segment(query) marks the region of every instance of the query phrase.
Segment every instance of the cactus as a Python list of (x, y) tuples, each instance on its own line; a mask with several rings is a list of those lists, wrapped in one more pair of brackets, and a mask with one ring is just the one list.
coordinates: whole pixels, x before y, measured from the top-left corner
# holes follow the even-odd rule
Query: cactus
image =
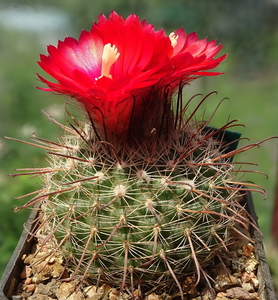
[[(60, 124), (49, 116), (49, 119), (65, 131), (58, 142), (53, 142), (34, 136), (38, 146), (47, 150), (48, 168), (26, 169), (25, 174), (39, 175), (43, 180), (43, 186), (32, 199), (19, 209), (39, 204), (42, 214), (39, 228), (35, 228), (34, 237), (43, 226), (46, 235), (43, 243), (53, 239), (56, 245), (50, 257), (61, 251), (71, 271), (71, 279), (78, 277), (83, 281), (89, 277), (97, 284), (110, 283), (121, 291), (126, 288), (156, 289), (165, 290), (175, 287), (183, 295), (182, 281), (188, 274), (196, 274), (196, 285), (205, 274), (205, 267), (234, 241), (234, 234), (247, 239), (241, 229), (253, 223), (240, 203), (244, 192), (248, 190), (264, 191), (252, 183), (244, 187), (236, 178), (237, 171), (232, 161), (233, 156), (257, 145), (255, 144), (230, 151), (226, 150), (231, 144), (223, 140), (223, 132), (236, 124), (232, 120), (217, 131), (207, 128), (209, 121), (196, 119), (196, 113), (207, 97), (203, 98), (191, 114), (188, 110), (189, 102), (182, 106), (183, 88), (185, 84), (218, 65), (224, 58), (213, 59), (221, 47), (212, 42), (197, 41), (194, 34), (189, 37), (180, 29), (168, 38), (145, 22), (141, 22), (133, 15), (124, 20), (113, 12), (108, 20), (101, 16), (90, 32), (83, 32), (78, 43), (69, 38), (59, 43), (58, 48), (49, 47), (49, 56), (41, 56), (40, 65), (60, 83), (52, 83), (41, 77), (39, 78), (49, 86), (49, 90), (69, 95), (79, 102), (87, 114), (87, 118), (75, 118), (70, 112), (71, 122), (69, 126)], [(92, 89), (85, 92), (84, 87), (89, 81), (88, 76), (74, 65), (76, 61), (70, 66), (60, 57), (64, 50), (74, 60), (75, 53), (79, 64), (83, 58), (87, 65), (94, 63), (87, 59), (86, 40), (92, 36), (97, 40), (97, 31), (108, 32), (107, 26), (117, 32), (117, 26), (127, 30), (131, 21), (140, 27), (137, 34), (150, 33), (175, 52), (170, 57), (166, 49), (165, 60), (157, 58), (157, 50), (153, 50), (156, 61), (155, 65), (146, 64), (141, 71), (142, 82), (138, 75), (130, 85), (122, 79), (127, 87), (120, 87), (120, 80), (111, 92), (116, 102), (111, 104), (110, 94), (104, 92), (117, 78), (118, 67), (113, 68), (123, 54), (115, 41), (117, 47), (106, 44), (111, 54), (105, 63), (105, 55), (94, 57), (102, 61), (102, 68), (99, 74), (93, 69), (94, 82)], [(180, 43), (185, 43), (185, 36), (195, 47), (206, 44), (202, 49), (184, 51)], [(177, 63), (179, 56), (188, 62), (183, 67)], [(76, 68), (70, 81), (66, 74), (72, 68)], [(177, 104), (172, 103), (177, 90)], [(104, 45), (108, 40), (102, 36)], [(59, 60), (63, 61), (64, 65), (59, 66)], [(150, 82), (145, 83), (145, 75)]]

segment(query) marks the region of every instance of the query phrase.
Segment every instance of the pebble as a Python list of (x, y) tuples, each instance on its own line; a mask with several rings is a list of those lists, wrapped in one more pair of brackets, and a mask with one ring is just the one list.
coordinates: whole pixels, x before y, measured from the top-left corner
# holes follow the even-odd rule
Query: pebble
[(60, 286), (56, 294), (58, 300), (85, 300), (85, 297), (80, 290), (78, 290), (76, 281), (73, 281), (69, 282), (63, 282)]
[(259, 279), (258, 281), (257, 277), (253, 277), (252, 279), (251, 277), (251, 281), (255, 289), (258, 289), (259, 285)]
[(250, 282), (243, 282), (242, 284), (242, 288), (248, 292), (252, 292), (251, 293), (255, 291), (254, 288), (253, 284)]
[(56, 281), (55, 279), (52, 279), (49, 283), (45, 284), (41, 283), (37, 285), (35, 292), (36, 293), (51, 296), (49, 297), (54, 297), (61, 283)]
[(31, 277), (32, 275), (32, 268), (27, 266), (25, 266), (21, 274), (20, 273), (20, 278), (24, 279), (27, 278)]
[(243, 289), (244, 288), (239, 287), (236, 287), (229, 289), (226, 291), (228, 299), (229, 298), (241, 300), (259, 300), (258, 295), (257, 293), (250, 293)]
[(33, 270), (35, 275), (36, 273), (35, 279), (36, 277), (35, 282), (37, 283), (42, 282), (51, 278), (57, 278), (63, 273), (64, 269), (64, 268), (59, 262), (55, 262), (51, 264), (48, 264), (42, 261), (43, 262), (35, 263), (33, 266)]
[(27, 284), (29, 285), (25, 285), (23, 289), (24, 291), (28, 293), (29, 292), (34, 292), (36, 288), (36, 285), (34, 284)]
[(258, 264), (259, 264), (257, 260), (254, 258), (250, 258), (248, 259), (247, 259), (244, 265), (246, 271), (249, 272), (254, 272), (256, 269)]
[(28, 300), (54, 300), (54, 299), (46, 295), (39, 294), (35, 294), (28, 298)]
[(89, 286), (84, 289), (85, 295), (89, 298), (95, 299), (99, 299), (102, 298), (103, 293), (104, 295), (103, 289), (100, 288), (96, 289), (96, 286)]
[(216, 291), (220, 292), (224, 292), (229, 288), (240, 285), (238, 280), (235, 276), (231, 275), (226, 272), (226, 273), (221, 274), (217, 275), (215, 282), (215, 287)]
[(252, 244), (248, 244), (248, 245), (243, 246), (243, 255), (247, 257), (253, 257), (254, 253), (254, 246)]
[(161, 299), (160, 295), (154, 294), (156, 293), (152, 293), (146, 297), (146, 300), (161, 300)]
[(22, 296), (20, 295), (15, 295), (14, 297), (13, 295), (11, 299), (14, 300), (22, 300)]
[(32, 278), (29, 277), (25, 280), (24, 284), (27, 285), (31, 284), (33, 281), (32, 282)]

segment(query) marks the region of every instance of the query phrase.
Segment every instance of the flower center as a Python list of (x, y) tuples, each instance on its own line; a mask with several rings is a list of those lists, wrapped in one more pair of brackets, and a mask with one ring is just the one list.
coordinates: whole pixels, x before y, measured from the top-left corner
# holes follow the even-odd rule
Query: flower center
[(171, 42), (171, 44), (173, 48), (177, 45), (177, 41), (179, 37), (180, 36), (176, 35), (173, 31), (171, 34), (170, 32), (169, 38)]
[(102, 64), (101, 75), (99, 78), (103, 77), (104, 76), (112, 79), (110, 72), (112, 66), (117, 60), (120, 55), (115, 45), (111, 46), (111, 44), (109, 43), (105, 45), (103, 49), (102, 60)]

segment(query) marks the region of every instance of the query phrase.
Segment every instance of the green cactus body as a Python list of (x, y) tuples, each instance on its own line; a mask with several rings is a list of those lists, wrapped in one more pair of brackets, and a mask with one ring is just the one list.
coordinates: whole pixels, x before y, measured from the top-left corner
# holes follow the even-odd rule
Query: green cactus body
[(80, 125), (76, 133), (69, 129), (59, 144), (49, 143), (50, 150), (48, 157), (50, 166), (43, 175), (44, 189), (32, 202), (40, 200), (44, 218), (43, 223), (47, 226), (49, 234), (46, 240), (55, 236), (57, 247), (70, 262), (74, 277), (82, 274), (83, 278), (88, 276), (97, 282), (104, 283), (108, 282), (120, 287), (140, 285), (156, 286), (162, 283), (164, 287), (179, 282), (184, 276), (197, 271), (199, 277), (201, 269), (218, 253), (230, 243), (230, 232), (238, 225), (243, 226), (244, 219), (238, 212), (242, 209), (237, 202), (241, 197), (240, 188), (233, 183), (233, 165), (223, 158), (225, 147), (209, 133), (198, 134), (191, 128), (181, 130), (177, 139), (162, 148), (158, 146), (152, 153), (143, 146), (135, 150), (130, 149), (119, 158), (117, 150), (107, 143), (99, 142)]

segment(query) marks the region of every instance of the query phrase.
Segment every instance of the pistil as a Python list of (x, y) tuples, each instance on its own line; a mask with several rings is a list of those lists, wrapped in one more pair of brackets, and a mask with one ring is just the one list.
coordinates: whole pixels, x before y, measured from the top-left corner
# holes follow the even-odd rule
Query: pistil
[(112, 65), (116, 62), (120, 55), (120, 54), (114, 44), (113, 46), (109, 43), (105, 45), (103, 49), (102, 60), (102, 64), (101, 75), (99, 78), (103, 77), (104, 76), (112, 79), (112, 75), (110, 73)]

